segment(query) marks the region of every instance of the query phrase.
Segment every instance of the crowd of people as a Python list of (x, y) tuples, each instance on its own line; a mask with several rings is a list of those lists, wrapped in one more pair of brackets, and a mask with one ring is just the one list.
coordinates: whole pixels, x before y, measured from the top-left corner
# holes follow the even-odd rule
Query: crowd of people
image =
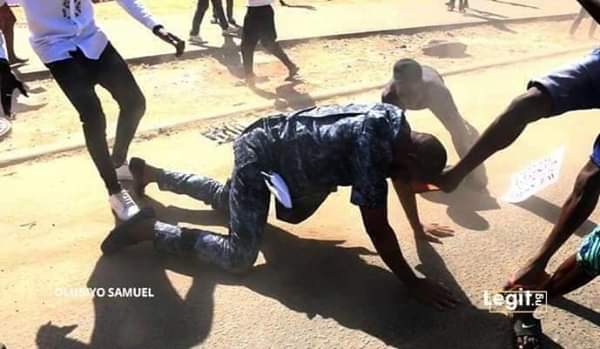
[[(120, 222), (100, 245), (104, 254), (114, 254), (143, 241), (153, 241), (156, 249), (174, 254), (193, 255), (233, 273), (251, 270), (257, 257), (268, 215), (270, 197), (275, 197), (277, 219), (298, 225), (314, 213), (330, 194), (340, 186), (351, 186), (351, 203), (359, 207), (364, 227), (382, 260), (418, 300), (440, 309), (456, 307), (459, 302), (448, 289), (433, 280), (418, 277), (403, 257), (396, 235), (388, 220), (387, 200), (389, 179), (417, 238), (433, 242), (452, 235), (452, 231), (445, 226), (421, 224), (415, 194), (434, 185), (446, 192), (453, 192), (467, 176), (482, 189), (488, 182), (482, 163), (515, 141), (527, 125), (544, 118), (559, 116), (569, 111), (600, 108), (600, 49), (568, 65), (530, 82), (525, 93), (515, 98), (481, 135), (463, 118), (440, 74), (433, 68), (407, 58), (398, 60), (393, 67), (391, 80), (382, 92), (381, 102), (319, 106), (258, 119), (237, 138), (233, 147), (235, 162), (230, 178), (224, 184), (205, 176), (163, 169), (140, 158), (128, 158), (129, 147), (146, 109), (145, 98), (126, 62), (95, 23), (91, 0), (70, 0), (50, 2), (21, 0), (31, 32), (31, 45), (79, 115), (88, 151), (106, 187), (110, 207)], [(545, 290), (551, 298), (562, 295), (591, 282), (600, 272), (600, 228), (593, 230), (551, 276), (545, 271), (549, 261), (563, 244), (594, 210), (600, 194), (600, 137), (593, 143), (591, 159), (584, 165), (550, 235), (528, 262), (510, 280), (505, 289)], [(145, 187), (154, 183), (162, 190), (186, 195), (206, 203), (229, 216), (229, 235), (221, 235), (206, 230), (184, 228), (161, 221), (150, 207), (141, 209), (122, 184), (132, 180), (137, 195), (143, 198)], [(289, 69), (288, 79), (294, 78), (299, 70), (277, 43), (272, 0), (249, 0), (243, 25), (241, 49), (247, 81), (253, 82), (253, 53), (259, 41)], [(406, 111), (429, 109), (451, 134), (453, 144), (462, 159), (447, 170), (447, 155), (443, 144), (432, 135), (415, 131), (410, 127)], [(13, 19), (1, 25), (4, 38), (0, 52), (0, 72), (3, 107), (10, 109), (10, 96), (15, 89), (27, 92), (10, 68), (12, 63), (21, 62), (11, 47)], [(159, 38), (174, 47), (177, 55), (183, 54), (185, 43), (169, 31), (137, 0), (117, 0), (124, 10)], [(520, 348), (541, 348), (541, 323), (528, 312), (513, 315), (516, 345)], [(107, 143), (105, 115), (95, 89), (98, 84), (109, 91), (120, 108), (115, 142), (111, 152)], [(238, 31), (229, 0), (225, 16), (220, 0), (213, 3), (216, 19), (226, 35)], [(208, 0), (199, 0), (189, 41), (201, 42), (198, 29), (208, 5)], [(593, 19), (600, 22), (600, 4), (593, 0), (578, 0)], [(468, 1), (460, 1), (460, 9), (468, 8)]]

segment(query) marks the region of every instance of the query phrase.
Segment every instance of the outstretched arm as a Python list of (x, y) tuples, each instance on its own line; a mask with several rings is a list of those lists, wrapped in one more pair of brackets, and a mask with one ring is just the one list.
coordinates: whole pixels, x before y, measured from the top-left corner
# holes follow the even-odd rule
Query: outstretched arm
[(595, 208), (600, 194), (600, 169), (590, 160), (579, 174), (572, 192), (562, 208), (559, 219), (546, 240), (535, 256), (530, 260), (526, 266), (517, 272), (514, 278), (505, 285), (505, 288), (511, 288), (517, 286), (523, 286), (527, 288), (535, 288), (540, 286), (546, 279), (545, 269), (549, 261), (556, 252), (581, 225), (591, 214)]
[(485, 130), (481, 136), (462, 159), (451, 169), (443, 174), (439, 179), (437, 184), (442, 189), (447, 192), (455, 190), (460, 183), (466, 176), (487, 159), (495, 153), (507, 147), (515, 141), (529, 123), (533, 122), (543, 117), (551, 115), (553, 102), (549, 94), (536, 87), (532, 87), (524, 94), (514, 99), (505, 111), (497, 117), (495, 121)]
[(377, 251), (385, 263), (400, 280), (405, 283), (408, 288), (411, 295), (423, 303), (431, 305), (439, 309), (452, 308), (457, 304), (457, 300), (451, 295), (449, 291), (442, 286), (427, 279), (422, 279), (417, 277), (402, 255), (396, 236), (387, 219), (387, 207), (371, 209), (373, 208), (360, 207), (364, 226), (372, 241)]

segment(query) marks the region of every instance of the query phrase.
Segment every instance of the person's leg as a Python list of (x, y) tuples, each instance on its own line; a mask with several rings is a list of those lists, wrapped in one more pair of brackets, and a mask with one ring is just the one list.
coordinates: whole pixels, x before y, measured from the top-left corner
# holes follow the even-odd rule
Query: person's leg
[(197, 230), (182, 229), (178, 239), (177, 232), (170, 231), (163, 232), (164, 227), (158, 226), (154, 239), (157, 249), (169, 252), (181, 252), (190, 251), (203, 260), (214, 263), (227, 271), (242, 272), (252, 267), (257, 257), (267, 217), (269, 205), (269, 193), (264, 183), (258, 167), (253, 163), (240, 169), (236, 169), (232, 176), (229, 200), (229, 213), (230, 218), (229, 235), (225, 236)]
[(294, 64), (283, 50), (277, 41), (277, 37), (274, 16), (274, 12), (272, 6), (266, 6), (261, 9), (262, 18), (260, 30), (260, 41), (267, 51), (268, 51), (280, 60), (285, 65), (289, 72), (289, 77), (293, 77), (298, 71), (298, 67)]
[(143, 241), (153, 241), (156, 249), (163, 252), (188, 255), (194, 255), (205, 261), (213, 263), (228, 271), (237, 272), (242, 272), (251, 268), (257, 257), (264, 229), (267, 219), (269, 204), (269, 193), (263, 181), (260, 170), (256, 164), (250, 164), (233, 171), (229, 201), (229, 235), (225, 236), (197, 229), (186, 229), (154, 220), (152, 217), (115, 228), (103, 242), (102, 247), (104, 253), (114, 253), (126, 246)]
[(82, 53), (78, 52), (74, 58), (48, 64), (48, 68), (62, 90), (78, 112), (83, 128), (87, 149), (106, 186), (110, 195), (120, 192), (121, 190), (109, 152), (105, 134), (106, 124), (105, 117), (99, 100), (94, 90), (95, 81), (93, 75), (86, 67)]
[(258, 30), (261, 18), (257, 16), (256, 10), (252, 7), (248, 7), (244, 20), (242, 35), (241, 46), (242, 57), (245, 74), (247, 79), (250, 79), (254, 77), (253, 66), (253, 62), (254, 52), (259, 39)]
[(509, 106), (483, 133), (466, 155), (449, 171), (442, 175), (438, 183), (443, 190), (448, 191), (454, 190), (467, 174), (495, 153), (511, 145), (523, 131), (528, 124), (545, 117), (555, 116), (571, 111), (595, 108), (600, 107), (600, 102), (596, 97), (597, 89), (595, 80), (600, 72), (600, 51), (596, 49), (593, 53), (576, 62), (561, 68), (544, 77), (531, 81), (527, 92), (513, 100)]
[[(600, 274), (600, 228), (596, 227), (583, 241), (577, 253), (572, 255), (565, 260), (548, 280), (546, 281), (541, 289), (547, 291), (547, 295), (549, 300), (562, 296), (587, 284)], [(513, 326), (515, 329), (517, 348), (540, 348), (541, 342), (541, 325), (540, 321), (534, 318), (532, 312), (521, 314), (515, 314), (513, 321)]]
[(213, 7), (213, 13), (215, 14), (221, 29), (225, 30), (229, 27), (228, 22), (223, 11), (222, 0), (211, 0), (211, 3)]
[(226, 8), (227, 18), (230, 24), (235, 25), (237, 25), (236, 20), (235, 22), (233, 10), (234, 0), (226, 0)]
[(228, 180), (224, 185), (213, 179), (203, 176), (191, 174), (169, 171), (149, 165), (144, 160), (137, 158), (132, 158), (130, 162), (130, 168), (134, 178), (134, 186), (137, 190), (139, 195), (143, 194), (144, 187), (151, 183), (157, 183), (160, 190), (186, 195), (212, 206), (214, 209), (227, 212), (229, 205), (229, 193), (230, 183)]
[(589, 38), (593, 38), (597, 27), (597, 24), (593, 18), (592, 17), (588, 35)]
[(145, 112), (146, 108), (146, 103), (145, 98), (140, 88), (134, 78), (127, 64), (110, 43), (105, 50), (98, 61), (93, 63), (97, 70), (99, 84), (110, 92), (112, 96), (118, 104), (120, 109), (112, 158), (116, 168), (126, 163), (128, 151), (129, 147), (138, 127), (139, 123)]
[[(551, 299), (567, 294), (591, 282), (597, 275), (595, 275), (588, 273), (583, 265), (578, 260), (578, 255), (574, 254), (565, 260), (554, 273), (545, 288), (548, 293), (548, 298)], [(596, 250), (596, 259), (600, 258)]]
[(586, 16), (587, 12), (582, 8), (573, 22), (571, 26), (569, 31), (570, 35), (574, 35), (581, 22)]
[(14, 27), (16, 23), (16, 18), (13, 13), (9, 6), (6, 4), (0, 7), (0, 13), (2, 23), (0, 27), (5, 39), (8, 58), (10, 63), (22, 63), (28, 61), (17, 57), (14, 47)]
[(210, 0), (197, 0), (197, 5), (193, 19), (192, 23), (192, 27), (190, 32), (190, 36), (198, 36), (199, 34), (201, 24), (206, 11), (208, 8), (208, 1)]
[[(510, 288), (516, 285), (528, 288), (535, 288), (544, 283), (547, 277), (545, 270), (549, 262), (552, 257), (564, 243), (589, 217), (597, 205), (600, 192), (600, 170), (599, 166), (595, 164), (595, 160), (590, 160), (583, 168), (580, 172), (577, 178), (572, 192), (562, 207), (558, 220), (548, 237), (539, 249), (523, 268), (517, 271), (504, 288)], [(600, 145), (594, 147), (594, 153), (591, 159), (598, 158), (600, 163)], [(599, 144), (600, 135), (596, 143)]]

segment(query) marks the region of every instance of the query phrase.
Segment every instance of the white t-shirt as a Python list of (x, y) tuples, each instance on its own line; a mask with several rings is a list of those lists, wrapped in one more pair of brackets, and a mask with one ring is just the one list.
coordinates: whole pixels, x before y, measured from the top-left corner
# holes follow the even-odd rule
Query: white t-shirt
[[(79, 48), (85, 56), (91, 59), (98, 59), (108, 43), (107, 37), (95, 23), (93, 4), (91, 0), (19, 0), (26, 16), (31, 35), (30, 42), (35, 52), (45, 64), (71, 58), (70, 52)], [(154, 28), (158, 23), (154, 18), (143, 6), (139, 0), (116, 0), (131, 16), (150, 29)], [(0, 6), (7, 1), (0, 0)]]
[(248, 0), (248, 7), (255, 7), (271, 5), (273, 2), (273, 0)]

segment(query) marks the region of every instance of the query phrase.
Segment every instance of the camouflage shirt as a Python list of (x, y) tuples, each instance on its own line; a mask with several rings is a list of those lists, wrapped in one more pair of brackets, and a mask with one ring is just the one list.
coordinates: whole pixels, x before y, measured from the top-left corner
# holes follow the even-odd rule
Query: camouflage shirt
[(275, 171), (283, 177), (288, 185), (293, 202), (303, 197), (335, 191), (337, 186), (352, 186), (351, 203), (360, 206), (373, 208), (385, 206), (387, 198), (387, 179), (390, 175), (390, 168), (393, 158), (392, 152), (393, 146), (399, 137), (409, 137), (410, 128), (401, 109), (389, 104), (374, 103), (366, 104), (332, 105), (312, 108), (292, 113), (274, 115), (259, 120), (249, 127), (236, 141), (234, 145), (236, 167), (242, 167), (251, 163), (257, 163), (265, 171)]

